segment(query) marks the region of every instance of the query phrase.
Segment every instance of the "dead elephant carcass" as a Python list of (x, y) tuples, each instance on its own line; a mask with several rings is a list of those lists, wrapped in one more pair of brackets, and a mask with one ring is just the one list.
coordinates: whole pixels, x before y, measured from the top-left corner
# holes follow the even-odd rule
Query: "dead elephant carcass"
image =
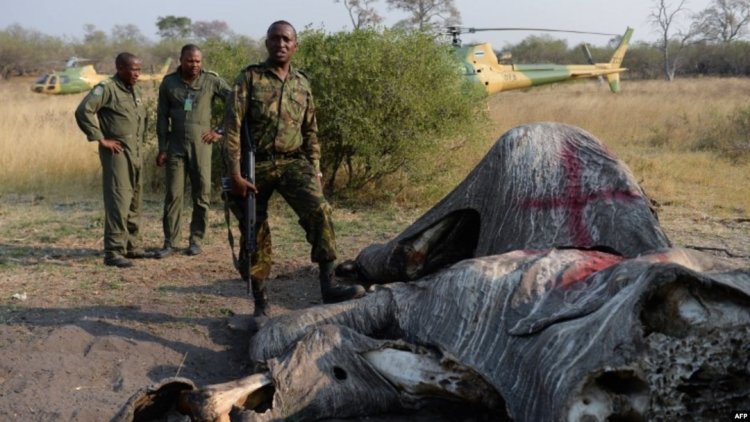
[[(501, 396), (507, 416), (516, 420), (580, 420), (589, 415), (594, 420), (626, 418), (633, 420), (702, 415), (709, 420), (724, 410), (738, 407), (750, 399), (750, 345), (747, 341), (750, 330), (750, 276), (747, 271), (728, 270), (706, 257), (680, 249), (629, 260), (598, 252), (555, 249), (546, 253), (514, 253), (466, 261), (416, 283), (399, 283), (382, 288), (365, 300), (334, 308), (318, 308), (282, 317), (251, 340), (251, 358), (268, 362), (273, 378), (279, 381), (277, 398), (284, 395), (284, 384), (297, 382), (292, 391), (305, 391), (305, 395), (291, 394), (298, 401), (296, 412), (319, 408), (304, 403), (322, 394), (299, 385), (300, 378), (286, 377), (296, 368), (306, 368), (321, 377), (315, 381), (337, 391), (336, 397), (350, 397), (349, 403), (337, 407), (329, 401), (327, 412), (312, 417), (333, 416), (367, 398), (368, 391), (360, 387), (343, 390), (334, 368), (343, 373), (371, 362), (363, 350), (350, 349), (348, 361), (339, 356), (326, 367), (320, 359), (300, 360), (307, 354), (298, 351), (318, 348), (320, 333), (335, 331), (351, 336), (350, 329), (363, 336), (395, 338), (438, 351), (442, 365), (460, 368), (469, 375), (457, 384), (470, 385), (477, 374)], [(400, 368), (379, 369), (379, 374), (398, 373)], [(421, 385), (435, 387), (428, 376)], [(493, 399), (490, 393), (470, 395)]]
[(524, 421), (665, 419), (681, 415), (701, 415), (708, 419), (750, 400), (748, 336), (750, 329), (750, 275), (702, 254), (672, 248), (630, 171), (587, 132), (570, 126), (548, 123), (518, 127), (506, 133), (461, 185), (390, 243), (368, 247), (343, 269), (376, 283), (415, 280), (384, 285), (357, 301), (307, 309), (274, 318), (250, 340), (250, 357), (262, 371), (246, 379), (198, 390), (179, 380), (182, 392), (158, 395), (161, 386), (131, 400), (128, 415), (162, 414), (154, 404), (168, 402), (199, 419), (213, 419), (233, 409), (237, 420), (318, 419), (352, 417), (419, 408), (437, 400), (457, 401), (488, 410), (496, 417)]
[[(416, 282), (389, 284), (356, 301), (307, 309), (274, 318), (251, 339), (249, 356), (267, 371), (261, 375), (273, 392), (266, 412), (251, 411), (255, 403), (236, 413), (237, 420), (313, 420), (371, 415), (424, 406), (437, 397), (487, 407), (501, 420), (537, 421), (672, 420), (683, 417), (711, 420), (750, 401), (750, 272), (728, 267), (704, 255), (678, 248), (630, 259), (595, 251), (551, 250), (544, 252), (513, 252), (502, 255), (468, 260)], [(214, 408), (218, 391), (243, 403), (261, 388), (260, 384), (245, 389), (226, 386), (192, 400), (195, 409)]]
[(359, 279), (376, 283), (413, 280), (464, 259), (505, 253), (516, 250), (562, 247), (591, 248), (613, 251), (627, 257), (671, 246), (650, 207), (650, 202), (625, 164), (613, 156), (601, 142), (580, 128), (557, 123), (536, 123), (517, 127), (504, 134), (466, 178), (448, 195), (404, 231), (386, 244), (374, 244), (361, 251), (354, 262), (343, 265), (343, 272), (356, 270)]

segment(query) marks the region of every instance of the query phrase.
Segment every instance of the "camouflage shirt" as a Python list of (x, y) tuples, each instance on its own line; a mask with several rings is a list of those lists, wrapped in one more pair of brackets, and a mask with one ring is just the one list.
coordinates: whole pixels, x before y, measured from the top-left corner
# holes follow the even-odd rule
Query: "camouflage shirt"
[(299, 150), (311, 161), (316, 171), (319, 171), (320, 149), (317, 137), (317, 128), (314, 103), (310, 84), (306, 76), (294, 68), (290, 68), (287, 78), (283, 81), (272, 71), (269, 63), (265, 62), (245, 68), (237, 78), (232, 92), (227, 100), (225, 122), (226, 138), (225, 159), (230, 173), (240, 173), (240, 165), (242, 121), (247, 112), (249, 130), (255, 144), (257, 155), (287, 153)]
[(103, 139), (117, 140), (136, 157), (140, 157), (140, 149), (145, 136), (146, 126), (146, 111), (142, 100), (140, 87), (136, 86), (129, 88), (118, 76), (114, 75), (96, 85), (82, 101), (75, 112), (77, 124), (87, 137), (88, 141), (97, 141)]
[(188, 144), (201, 142), (201, 135), (209, 131), (211, 127), (212, 106), (215, 98), (225, 99), (230, 92), (230, 86), (214, 72), (202, 70), (196, 79), (190, 83), (182, 80), (179, 66), (176, 71), (166, 76), (160, 85), (157, 112), (157, 123), (156, 127), (160, 153), (169, 151), (176, 152), (183, 151)]

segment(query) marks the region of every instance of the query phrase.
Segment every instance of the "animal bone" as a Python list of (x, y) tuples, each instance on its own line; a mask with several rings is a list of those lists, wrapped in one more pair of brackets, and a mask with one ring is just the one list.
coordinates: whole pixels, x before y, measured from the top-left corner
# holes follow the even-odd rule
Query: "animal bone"
[(197, 391), (185, 391), (180, 396), (178, 407), (183, 414), (189, 414), (196, 421), (229, 422), (229, 413), (234, 406), (251, 409), (255, 406), (246, 405), (251, 396), (265, 386), (271, 385), (272, 381), (267, 373), (258, 373), (234, 381), (207, 386)]

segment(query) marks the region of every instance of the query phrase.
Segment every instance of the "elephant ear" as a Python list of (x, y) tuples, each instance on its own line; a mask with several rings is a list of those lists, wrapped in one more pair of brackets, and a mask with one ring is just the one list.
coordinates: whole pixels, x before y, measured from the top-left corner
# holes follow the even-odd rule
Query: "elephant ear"
[(594, 312), (614, 296), (631, 279), (617, 272), (617, 265), (624, 259), (620, 256), (597, 251), (565, 250), (551, 250), (526, 268), (515, 290), (508, 313), (508, 334), (519, 336), (534, 334), (557, 322), (579, 318)]
[(157, 383), (142, 388), (135, 392), (112, 420), (111, 422), (169, 420), (169, 415), (181, 416), (177, 409), (180, 395), (184, 392), (197, 390), (196, 386), (191, 380), (180, 377), (172, 377), (164, 379)]

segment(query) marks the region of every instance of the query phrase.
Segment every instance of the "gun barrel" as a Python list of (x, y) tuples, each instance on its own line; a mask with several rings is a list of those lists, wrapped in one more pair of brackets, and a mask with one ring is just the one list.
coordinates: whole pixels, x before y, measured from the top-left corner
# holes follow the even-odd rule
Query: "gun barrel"
[[(255, 193), (249, 190), (246, 197), (245, 218), (245, 249), (247, 256), (248, 274), (251, 275), (252, 266), (252, 257), (256, 249), (256, 212)], [(243, 135), (246, 147), (246, 156), (244, 161), (245, 167), (243, 177), (250, 183), (255, 185), (255, 145), (252, 138), (246, 120), (243, 124)], [(247, 279), (247, 294), (251, 295), (251, 276)]]
[[(246, 225), (247, 235), (245, 239), (246, 244), (246, 248), (249, 254), (256, 251), (256, 235), (255, 230), (256, 220), (255, 193), (251, 191), (248, 191), (246, 202)], [(246, 175), (245, 177), (248, 182), (254, 185), (255, 183), (255, 155), (253, 150), (251, 147), (248, 152), (247, 159), (248, 162)]]

